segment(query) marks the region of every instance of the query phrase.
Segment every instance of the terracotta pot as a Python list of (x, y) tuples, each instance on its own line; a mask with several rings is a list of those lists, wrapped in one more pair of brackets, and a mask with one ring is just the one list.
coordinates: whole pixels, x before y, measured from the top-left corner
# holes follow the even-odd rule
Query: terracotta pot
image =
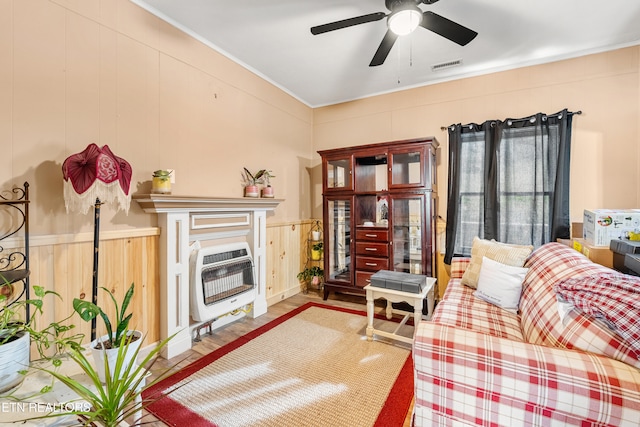
[(249, 185), (245, 186), (245, 197), (259, 197), (259, 190), (257, 185)]

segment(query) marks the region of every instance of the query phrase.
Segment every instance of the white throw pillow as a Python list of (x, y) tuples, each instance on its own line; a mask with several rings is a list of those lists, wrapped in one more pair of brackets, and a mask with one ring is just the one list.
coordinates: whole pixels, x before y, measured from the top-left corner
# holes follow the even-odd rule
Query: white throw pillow
[(473, 293), (477, 297), (511, 312), (517, 313), (522, 290), (522, 284), (528, 270), (527, 268), (506, 265), (483, 256), (477, 290)]

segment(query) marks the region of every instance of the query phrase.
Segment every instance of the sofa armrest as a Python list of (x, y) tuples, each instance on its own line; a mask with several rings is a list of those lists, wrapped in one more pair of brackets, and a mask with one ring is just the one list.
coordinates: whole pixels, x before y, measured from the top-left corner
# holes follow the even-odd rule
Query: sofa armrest
[(461, 279), (464, 273), (470, 264), (471, 262), (471, 258), (465, 257), (453, 257), (451, 262), (450, 275), (450, 279)]
[(640, 419), (640, 371), (631, 366), (606, 357), (578, 351), (536, 345), (497, 337), (460, 328), (428, 322), (420, 322), (416, 330), (413, 351), (415, 371), (415, 425), (430, 425), (431, 420), (444, 418), (452, 421), (471, 424), (499, 426), (571, 424), (576, 425), (636, 425)]

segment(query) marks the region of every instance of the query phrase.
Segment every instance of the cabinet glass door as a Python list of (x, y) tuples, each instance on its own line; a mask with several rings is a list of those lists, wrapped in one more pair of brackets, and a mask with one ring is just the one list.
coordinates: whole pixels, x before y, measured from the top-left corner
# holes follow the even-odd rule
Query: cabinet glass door
[(401, 271), (416, 274), (424, 274), (423, 259), (423, 243), (424, 195), (416, 195), (405, 197), (395, 197), (392, 199), (393, 265), (394, 271)]
[(351, 232), (351, 217), (352, 203), (350, 198), (348, 199), (327, 199), (327, 214), (328, 248), (326, 248), (324, 253), (326, 270), (325, 275), (325, 279), (331, 281), (349, 283), (351, 282), (351, 243), (352, 239)]
[(424, 181), (423, 179), (424, 157), (424, 147), (416, 147), (415, 149), (391, 152), (391, 187), (407, 187), (422, 186)]
[(344, 189), (348, 190), (352, 188), (352, 160), (350, 156), (326, 159), (326, 171), (325, 184), (327, 190), (337, 190)]

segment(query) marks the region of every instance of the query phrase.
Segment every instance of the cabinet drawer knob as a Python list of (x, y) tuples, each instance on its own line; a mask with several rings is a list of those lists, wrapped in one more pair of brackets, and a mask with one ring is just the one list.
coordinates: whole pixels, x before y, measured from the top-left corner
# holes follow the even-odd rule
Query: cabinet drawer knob
[(370, 266), (377, 266), (377, 263), (365, 263), (365, 265)]
[(372, 248), (368, 247), (366, 248), (365, 249), (365, 250), (370, 251), (377, 251), (377, 248)]
[(374, 238), (378, 236), (375, 234), (365, 234), (366, 237), (370, 237)]

